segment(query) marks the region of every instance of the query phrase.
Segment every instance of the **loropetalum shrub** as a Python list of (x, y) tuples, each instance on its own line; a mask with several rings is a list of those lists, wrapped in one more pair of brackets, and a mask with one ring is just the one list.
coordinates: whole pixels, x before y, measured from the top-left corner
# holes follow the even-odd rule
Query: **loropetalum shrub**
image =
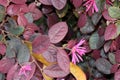
[(120, 40), (120, 0), (0, 0), (0, 80), (120, 80)]

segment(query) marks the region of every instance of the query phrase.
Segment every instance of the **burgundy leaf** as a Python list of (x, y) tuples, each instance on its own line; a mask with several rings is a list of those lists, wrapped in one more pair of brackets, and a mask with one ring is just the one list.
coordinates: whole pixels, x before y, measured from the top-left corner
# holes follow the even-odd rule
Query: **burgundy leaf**
[(0, 60), (0, 65), (1, 63), (0, 68), (0, 72), (3, 73), (8, 73), (9, 69), (14, 65), (15, 61), (13, 58), (2, 58), (4, 59)]
[(23, 64), (22, 65), (21, 67), (26, 65), (30, 65), (31, 66), (31, 70), (27, 71), (26, 72), (26, 76), (24, 75), (19, 75), (20, 67), (19, 68), (15, 73), (13, 79), (11, 80), (30, 80), (32, 78), (36, 68), (36, 65), (34, 63), (30, 62), (27, 62)]
[(48, 25), (49, 28), (58, 22), (58, 17), (55, 13), (51, 13), (53, 14), (48, 15), (47, 21)]
[(66, 23), (67, 22), (60, 22), (56, 24), (51, 27), (48, 32), (48, 36), (49, 36), (51, 44), (52, 43), (57, 43), (61, 41), (66, 35), (68, 31), (68, 27)]
[(70, 71), (70, 61), (68, 56), (66, 52), (62, 49), (58, 48), (57, 56), (57, 60), (58, 64), (62, 70), (66, 72), (67, 73), (71, 72)]
[(28, 0), (12, 0), (11, 2), (15, 3), (16, 4), (26, 4), (24, 3)]
[(94, 50), (92, 53), (92, 57), (97, 60), (98, 59), (100, 58), (100, 51), (98, 50)]
[(112, 21), (117, 20), (113, 18), (109, 15), (108, 10), (104, 10), (102, 14), (105, 19), (109, 21)]
[(26, 26), (28, 22), (26, 18), (23, 14), (20, 14), (18, 17), (17, 21), (20, 26), (24, 26), (25, 27)]
[(84, 0), (72, 0), (73, 2), (73, 4), (75, 8), (79, 8), (81, 5), (83, 1)]
[[(57, 78), (64, 77), (70, 73), (67, 73), (65, 72), (56, 64), (49, 66), (44, 69), (43, 72), (47, 75), (51, 77)], [(64, 65), (63, 64), (63, 66), (64, 66)]]
[(15, 65), (11, 67), (11, 68), (8, 72), (7, 76), (7, 80), (13, 80), (14, 75), (16, 71), (17, 71), (19, 67), (17, 63)]
[(7, 7), (9, 5), (9, 1), (7, 0), (0, 0), (0, 4), (4, 6), (5, 7)]
[(51, 6), (43, 5), (42, 10), (43, 14), (48, 14), (52, 12), (53, 10), (53, 6)]
[(111, 73), (113, 73), (117, 72), (118, 69), (120, 65), (118, 64), (114, 64), (113, 66), (112, 64)]
[(67, 0), (51, 0), (52, 5), (57, 9), (60, 10), (64, 8), (67, 2)]
[(18, 5), (14, 4), (10, 4), (12, 5), (8, 6), (7, 10), (7, 14), (12, 15), (17, 15), (21, 13), (25, 13), (29, 11), (29, 10), (26, 4)]
[(117, 63), (120, 63), (120, 50), (117, 50), (115, 53), (115, 59)]
[(50, 44), (50, 41), (48, 36), (44, 35), (39, 35), (33, 40), (32, 45), (34, 54), (35, 53), (41, 53), (45, 52), (48, 48)]
[(76, 44), (77, 40), (70, 40), (67, 45), (67, 48), (71, 49), (75, 44)]
[(120, 69), (115, 73), (114, 78), (114, 80), (120, 80)]
[(55, 46), (51, 44), (48, 49), (49, 50), (47, 50), (43, 53), (42, 54), (45, 59), (49, 62), (57, 62), (57, 51), (58, 51), (56, 46)]
[(0, 42), (0, 53), (1, 55), (5, 55), (6, 49), (6, 48), (5, 44), (4, 44)]
[(113, 39), (117, 37), (117, 28), (115, 24), (109, 24), (106, 28), (104, 37), (106, 41), (107, 40)]
[(42, 4), (47, 5), (52, 5), (51, 0), (39, 0)]
[(35, 7), (37, 6), (33, 3), (31, 4), (30, 4), (28, 8), (29, 8), (29, 9), (32, 14), (34, 20), (37, 20), (42, 17), (42, 14), (40, 10)]
[(105, 43), (104, 46), (104, 51), (107, 52), (109, 51), (111, 43), (111, 41), (109, 41)]
[(85, 25), (87, 21), (87, 17), (86, 14), (81, 14), (79, 17), (79, 19), (77, 24), (79, 28), (85, 27), (83, 26)]

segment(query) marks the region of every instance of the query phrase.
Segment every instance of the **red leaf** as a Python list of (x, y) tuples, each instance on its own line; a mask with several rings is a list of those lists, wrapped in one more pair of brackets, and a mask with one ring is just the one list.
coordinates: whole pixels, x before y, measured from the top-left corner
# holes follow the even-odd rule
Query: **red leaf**
[(112, 21), (117, 20), (113, 18), (109, 15), (108, 10), (104, 10), (102, 14), (105, 19), (109, 21)]
[(52, 43), (57, 43), (61, 41), (66, 35), (68, 31), (68, 27), (66, 23), (67, 22), (60, 22), (56, 24), (51, 27), (48, 32), (48, 36), (49, 36), (51, 44)]
[(76, 8), (80, 7), (83, 1), (84, 0), (73, 0), (73, 4), (75, 8)]
[(98, 59), (100, 58), (100, 51), (98, 50), (94, 50), (92, 53), (92, 57), (97, 60)]
[(48, 36), (44, 35), (39, 35), (33, 40), (32, 45), (34, 54), (35, 53), (41, 53), (45, 52), (48, 48), (50, 44), (50, 41)]
[(45, 59), (49, 62), (57, 62), (57, 51), (58, 51), (56, 46), (55, 46), (51, 44), (48, 49), (49, 50), (47, 50), (43, 53), (42, 54)]
[(104, 37), (106, 41), (107, 40), (113, 39), (117, 37), (117, 28), (115, 24), (109, 24), (106, 28)]
[(0, 4), (4, 6), (5, 7), (7, 7), (9, 5), (9, 1), (7, 0), (0, 0)]
[(6, 48), (5, 44), (4, 44), (0, 42), (0, 53), (1, 55), (5, 55), (6, 49)]
[(80, 28), (84, 27), (87, 21), (87, 17), (86, 14), (81, 14), (80, 16), (77, 24), (79, 28)]
[(17, 21), (20, 26), (24, 26), (25, 27), (28, 23), (28, 22), (26, 18), (23, 14), (20, 14), (18, 17)]
[(3, 73), (8, 73), (9, 69), (14, 65), (15, 61), (14, 59), (8, 58), (2, 58), (4, 59), (0, 60), (0, 65), (1, 63), (0, 68), (0, 72)]
[(7, 80), (13, 80), (14, 75), (16, 71), (17, 71), (19, 66), (18, 66), (17, 62), (8, 72), (7, 76)]
[(37, 20), (42, 17), (42, 14), (40, 10), (35, 7), (37, 6), (33, 3), (31, 4), (30, 4), (28, 8), (29, 8), (29, 9), (32, 14), (34, 20)]
[(42, 4), (47, 5), (52, 5), (51, 2), (51, 0), (39, 0)]
[(120, 80), (120, 69), (115, 73), (114, 78), (114, 80)]
[(48, 25), (49, 28), (58, 22), (58, 17), (55, 13), (51, 13), (53, 14), (48, 15), (47, 21)]
[(60, 10), (64, 8), (67, 2), (67, 0), (51, 0), (52, 5), (57, 9)]
[(71, 72), (70, 71), (70, 61), (68, 56), (66, 52), (62, 49), (58, 48), (57, 56), (57, 60), (58, 64), (62, 70), (66, 72), (67, 73)]
[(13, 80), (30, 80), (32, 78), (36, 68), (36, 65), (34, 63), (30, 62), (25, 62), (27, 63), (22, 64), (22, 66), (30, 64), (32, 70), (26, 71), (26, 76), (24, 75), (19, 75), (20, 66), (19, 68), (15, 73), (13, 77)]
[(113, 66), (112, 64), (111, 73), (113, 73), (117, 72), (118, 69), (120, 65), (118, 64), (114, 64)]
[(28, 0), (12, 0), (11, 2), (15, 3), (16, 4), (26, 4), (24, 3)]
[[(43, 72), (47, 75), (51, 77), (57, 78), (64, 77), (70, 73), (67, 73), (65, 72), (56, 64), (49, 66), (44, 69)], [(63, 64), (63, 66), (64, 66), (64, 65)]]
[(115, 53), (115, 59), (117, 63), (120, 63), (120, 50), (117, 50)]
[(7, 14), (12, 15), (17, 15), (21, 13), (25, 13), (29, 11), (29, 10), (26, 4), (19, 5), (13, 4), (9, 6), (8, 6), (7, 10)]

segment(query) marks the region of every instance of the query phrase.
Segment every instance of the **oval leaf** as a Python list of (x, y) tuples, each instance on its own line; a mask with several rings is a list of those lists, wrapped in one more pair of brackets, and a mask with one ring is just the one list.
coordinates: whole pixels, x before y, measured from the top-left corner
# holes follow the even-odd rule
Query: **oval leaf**
[(70, 71), (74, 76), (76, 79), (77, 80), (87, 80), (86, 76), (82, 69), (76, 65), (71, 62), (70, 65)]
[(70, 61), (68, 56), (66, 52), (62, 49), (58, 48), (57, 57), (58, 64), (62, 70), (66, 72), (67, 73), (71, 72), (70, 71)]
[(68, 31), (68, 27), (66, 23), (67, 22), (60, 22), (52, 26), (49, 30), (48, 35), (50, 39), (50, 42), (53, 43), (57, 43), (61, 41), (66, 35)]

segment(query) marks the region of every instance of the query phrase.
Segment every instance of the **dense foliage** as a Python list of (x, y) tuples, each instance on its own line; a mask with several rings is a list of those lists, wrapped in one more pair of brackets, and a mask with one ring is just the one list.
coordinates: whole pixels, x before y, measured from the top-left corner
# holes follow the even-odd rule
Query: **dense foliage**
[(0, 0), (0, 80), (120, 80), (120, 23), (120, 0)]

